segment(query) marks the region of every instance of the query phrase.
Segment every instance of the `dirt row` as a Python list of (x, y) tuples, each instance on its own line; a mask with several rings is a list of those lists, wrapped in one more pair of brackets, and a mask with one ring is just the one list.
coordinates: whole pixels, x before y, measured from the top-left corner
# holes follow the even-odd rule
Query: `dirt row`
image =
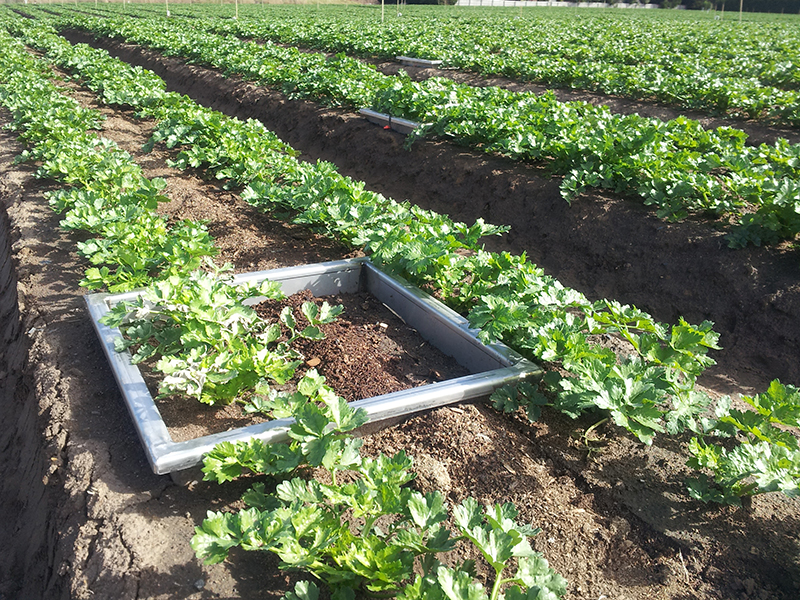
[[(61, 231), (42, 194), (47, 185), (32, 178), (32, 169), (10, 160), (22, 149), (3, 131), (0, 196), (10, 218), (2, 221), (0, 276), (19, 292), (2, 295), (3, 351), (0, 357), (3, 420), (0, 428), (2, 507), (15, 516), (0, 528), (7, 550), (0, 555), (0, 598), (279, 598), (292, 582), (270, 555), (236, 552), (223, 565), (201, 566), (187, 544), (208, 509), (233, 508), (249, 481), (220, 486), (202, 483), (191, 473), (182, 478), (184, 485), (151, 474), (87, 317), (78, 283), (84, 266), (74, 255), (75, 238)], [(616, 598), (634, 600), (677, 598), (791, 599), (800, 594), (798, 503), (780, 496), (758, 497), (744, 510), (705, 507), (689, 499), (684, 490), (683, 439), (664, 440), (645, 448), (608, 424), (598, 428), (596, 440), (580, 438), (597, 418), (575, 422), (552, 413), (534, 426), (476, 403), (440, 409), (366, 437), (367, 452), (404, 450), (415, 458), (419, 490), (440, 489), (452, 504), (470, 494), (481, 502), (512, 501), (520, 508), (522, 521), (543, 527), (534, 544), (570, 582), (568, 599)], [(456, 217), (477, 207), (456, 193), (473, 183), (476, 197), (493, 189), (513, 199), (516, 186), (542, 219), (556, 223), (538, 204), (547, 194), (533, 195), (534, 184), (542, 191), (558, 185), (527, 169), (436, 143), (418, 145), (410, 154), (401, 149), (402, 138), (343, 113), (283, 99), (277, 94), (127, 47), (116, 50), (153, 63), (174, 86), (179, 82), (194, 95), (249, 116), (261, 105), (266, 125), (288, 130), (284, 138), (312, 158), (339, 157), (346, 166), (355, 160), (346, 147), (360, 147), (360, 171), (372, 180), (409, 191), (394, 198), (425, 199), (430, 193)], [(150, 176), (168, 177), (166, 214), (179, 218), (206, 219), (225, 260), (245, 271), (342, 258), (352, 252), (307, 232), (257, 213), (228, 191), (165, 167), (166, 151), (140, 152), (152, 126), (119, 111), (101, 108), (107, 118), (104, 133), (134, 155)], [(568, 226), (559, 231), (568, 249), (560, 254), (555, 238), (532, 249), (571, 265), (599, 259), (605, 251), (599, 241), (583, 240), (596, 254), (578, 255), (582, 232), (604, 233), (611, 250), (631, 253), (625, 233), (645, 227), (638, 240), (666, 227), (635, 206), (612, 199), (593, 198), (558, 213), (576, 226), (571, 212), (583, 206), (584, 219), (629, 222), (618, 238), (607, 239), (613, 231), (590, 223), (570, 236)], [(522, 212), (498, 204), (489, 210), (510, 219), (518, 230)], [(761, 383), (766, 374), (758, 369), (739, 369), (733, 375)], [(612, 291), (634, 274), (590, 285)], [(456, 192), (445, 197), (446, 186), (458, 180), (457, 167), (464, 169)], [(776, 348), (772, 353), (788, 366), (793, 355)], [(520, 233), (514, 240), (498, 242), (512, 250), (525, 241)], [(730, 387), (737, 382), (727, 373), (715, 382)], [(84, 104), (94, 103), (92, 95), (74, 90)], [(585, 210), (597, 203), (605, 208), (598, 214)], [(590, 268), (574, 266), (574, 276), (587, 272)]]
[(488, 77), (458, 70), (403, 65), (395, 61), (386, 61), (374, 59), (366, 61), (376, 66), (383, 74), (394, 75), (404, 70), (413, 80), (420, 81), (433, 77), (443, 77), (465, 84), (480, 87), (494, 86), (517, 92), (529, 92), (540, 94), (552, 90), (558, 100), (565, 102), (577, 101), (606, 106), (615, 114), (637, 114), (666, 121), (682, 116), (698, 121), (707, 129), (722, 127), (731, 127), (742, 130), (748, 134), (748, 143), (754, 145), (774, 143), (776, 138), (782, 137), (794, 144), (800, 142), (800, 133), (797, 129), (783, 126), (772, 126), (757, 120), (741, 120), (710, 115), (706, 112), (677, 109), (673, 106), (659, 103), (607, 95), (585, 90), (565, 88), (552, 88), (539, 84), (522, 82), (502, 77)]
[[(527, 92), (538, 94), (551, 91), (560, 102), (584, 102), (597, 106), (606, 106), (612, 113), (625, 115), (632, 114), (668, 121), (681, 116), (698, 121), (706, 129), (715, 129), (721, 127), (730, 127), (742, 130), (748, 135), (747, 143), (751, 145), (772, 144), (778, 138), (784, 138), (793, 144), (800, 142), (800, 130), (788, 126), (771, 124), (755, 119), (746, 120), (720, 115), (714, 115), (702, 111), (681, 109), (670, 105), (657, 102), (609, 95), (588, 90), (568, 88), (562, 88), (527, 82), (505, 77), (485, 75), (459, 69), (409, 65), (398, 61), (375, 58), (360, 58), (363, 62), (371, 64), (386, 75), (394, 76), (404, 71), (413, 81), (423, 81), (433, 77), (443, 77), (459, 83), (476, 87), (497, 87), (516, 92)], [(317, 50), (302, 48), (310, 52), (319, 52)]]
[(98, 44), (125, 61), (151, 69), (166, 80), (169, 89), (188, 94), (198, 102), (239, 118), (257, 118), (310, 160), (329, 160), (355, 179), (365, 181), (368, 188), (470, 222), (476, 218), (513, 227), (504, 237), (486, 240), (487, 249), (524, 253), (563, 283), (593, 298), (611, 298), (640, 307), (666, 323), (675, 323), (682, 316), (690, 322), (713, 321), (724, 350), (714, 355), (720, 366), (709, 371), (705, 384), (726, 393), (730, 379), (750, 389), (763, 389), (773, 377), (789, 383), (800, 382), (800, 362), (788, 359), (800, 353), (800, 288), (800, 251), (788, 246), (731, 250), (725, 244), (724, 233), (702, 220), (671, 224), (659, 220), (646, 206), (603, 194), (587, 194), (567, 205), (559, 193), (560, 178), (550, 178), (539, 168), (433, 141), (415, 143), (410, 150), (404, 149), (404, 136), (375, 126), (354, 114), (286, 98), (283, 94), (136, 47), (109, 40), (95, 42), (91, 36), (72, 31), (65, 36), (72, 41)]

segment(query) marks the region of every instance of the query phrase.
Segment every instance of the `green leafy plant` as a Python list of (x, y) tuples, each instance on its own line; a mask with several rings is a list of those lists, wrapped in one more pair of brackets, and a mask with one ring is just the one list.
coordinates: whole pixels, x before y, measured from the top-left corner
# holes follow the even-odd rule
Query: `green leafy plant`
[[(155, 282), (132, 301), (118, 303), (102, 319), (103, 324), (119, 328), (125, 337), (116, 340), (116, 351), (135, 349), (132, 358), (134, 364), (158, 356), (155, 369), (166, 374), (159, 386), (161, 395), (182, 394), (212, 405), (230, 403), (244, 391), (254, 389), (262, 380), (283, 384), (291, 379), (303, 356), (291, 345), (299, 338), (320, 339), (324, 336), (318, 326), (334, 321), (343, 309), (339, 306), (333, 308), (325, 302), (318, 306), (312, 302), (304, 302), (300, 310), (309, 324), (301, 330), (290, 307), (283, 308), (278, 322), (266, 323), (248, 304), (264, 298), (283, 299), (279, 283), (266, 280), (259, 285), (237, 285), (230, 276), (224, 278), (219, 268), (210, 272), (200, 271), (172, 276)], [(281, 324), (289, 331), (284, 337)]]
[[(719, 405), (717, 412), (718, 419), (708, 426), (707, 435), (692, 438), (688, 448), (691, 456), (687, 464), (695, 469), (712, 472), (713, 482), (705, 472), (687, 482), (690, 494), (700, 500), (739, 505), (743, 497), (778, 491), (790, 497), (800, 497), (800, 445), (798, 441), (798, 428), (800, 424), (800, 391), (795, 387), (781, 384), (777, 380), (772, 382), (767, 392), (750, 397), (741, 397), (753, 410), (732, 409), (729, 402)], [(723, 445), (707, 438), (711, 436), (733, 436), (732, 444)]]
[[(583, 295), (562, 286), (522, 257), (484, 252), (479, 245), (482, 236), (500, 234), (505, 230), (479, 221), (469, 227), (441, 215), (387, 199), (338, 174), (332, 165), (300, 163), (270, 134), (262, 146), (255, 137), (259, 128), (194, 106), (186, 98), (165, 93), (156, 85), (152, 95), (142, 93), (135, 107), (160, 121), (151, 143), (161, 140), (170, 147), (181, 147), (182, 166), (205, 167), (221, 176), (229, 164), (255, 164), (246, 146), (263, 148), (264, 159), (242, 194), (249, 202), (270, 209), (281, 208), (293, 211), (295, 221), (364, 248), (377, 263), (422, 285), (437, 289), (443, 299), (458, 309), (468, 313), (471, 324), (481, 329), (480, 337), (487, 342), (499, 339), (535, 359), (560, 362), (572, 375), (562, 379), (551, 376), (547, 378), (557, 408), (574, 416), (599, 407), (609, 411), (615, 422), (650, 444), (655, 433), (693, 427), (704, 406), (703, 395), (692, 390), (695, 377), (713, 362), (706, 353), (719, 346), (709, 321), (695, 327), (682, 320), (671, 329), (636, 308), (605, 300), (590, 303)], [(75, 61), (63, 41), (46, 35), (41, 38), (56, 47), (59, 59), (90, 76), (99, 89), (110, 69), (84, 69), (95, 54), (81, 47)], [(629, 344), (635, 357), (618, 366), (615, 353), (592, 340), (597, 335), (619, 335)], [(442, 97), (463, 92), (442, 81), (436, 92)], [(250, 404), (250, 411), (270, 399), (267, 392)], [(684, 123), (675, 129), (690, 137), (696, 130)], [(232, 140), (246, 139), (247, 143), (221, 143), (233, 131)], [(534, 418), (539, 404), (526, 401)], [(107, 60), (98, 54), (101, 65)]]
[[(480, 236), (501, 233), (503, 229), (479, 222), (470, 227), (364, 190), (363, 185), (338, 174), (332, 165), (298, 163), (290, 150), (254, 124), (238, 124), (194, 106), (184, 97), (168, 93), (148, 75), (136, 80), (136, 92), (127, 93), (102, 52), (79, 47), (73, 56), (70, 45), (47, 29), (16, 22), (17, 28), (87, 80), (98, 90), (115, 89), (142, 115), (154, 116), (160, 124), (152, 142), (180, 148), (178, 163), (183, 167), (204, 168), (237, 185), (249, 182), (242, 195), (250, 202), (271, 209), (290, 209), (296, 221), (365, 248), (386, 268), (439, 291), (443, 299), (468, 315), (486, 342), (499, 338), (530, 357), (559, 363), (569, 373), (564, 378), (550, 372), (545, 380), (553, 406), (573, 416), (602, 407), (615, 422), (649, 443), (657, 433), (707, 432), (710, 398), (693, 389), (695, 378), (714, 361), (706, 354), (717, 347), (717, 337), (708, 321), (696, 326), (682, 320), (670, 329), (636, 308), (604, 300), (593, 303), (544, 274), (522, 256), (483, 252), (479, 246)], [(64, 222), (100, 230), (127, 219), (134, 222), (143, 209), (135, 203), (105, 204), (106, 189), (134, 189), (142, 207), (159, 202), (157, 184), (138, 184), (135, 170), (125, 167), (117, 174), (90, 180), (85, 191), (59, 193), (50, 198), (56, 208), (69, 209)], [(746, 143), (744, 134), (732, 130), (704, 131), (692, 122), (681, 118), (667, 124), (643, 124), (629, 118), (623, 126), (644, 127), (641, 138), (627, 137), (621, 150), (645, 155), (646, 145), (663, 135), (676, 145), (679, 164), (710, 173), (722, 167), (717, 151), (734, 155)], [(472, 92), (443, 81), (406, 88), (406, 80), (397, 80), (384, 90), (383, 100), (422, 114), (443, 101), (448, 111), (462, 105), (483, 111)], [(774, 146), (751, 150), (762, 175), (795, 176), (797, 148), (781, 140)], [(198, 59), (207, 51), (233, 71), (252, 63), (224, 63), (242, 47), (235, 40), (189, 35), (179, 37)], [(582, 168), (597, 171), (597, 182), (622, 190), (634, 185), (631, 171), (611, 171), (592, 158)], [(500, 406), (504, 411), (523, 405), (534, 419), (547, 400), (525, 390), (507, 393)], [(541, 152), (543, 140), (528, 134), (500, 142), (499, 152)], [(686, 197), (686, 186), (661, 179), (654, 191), (666, 194), (665, 215), (685, 210), (671, 200)], [(250, 410), (288, 402), (283, 410), (291, 415), (292, 403), (267, 386), (251, 401)], [(573, 148), (620, 157), (615, 141), (585, 138)], [(596, 342), (597, 336), (617, 336), (630, 346), (631, 356), (618, 361), (616, 354)], [(736, 208), (710, 188), (694, 206), (699, 210)], [(108, 22), (103, 31), (125, 31), (125, 35), (154, 37), (154, 30), (126, 22)], [(603, 116), (576, 107), (575, 118), (585, 119), (597, 131), (608, 129)], [(112, 286), (113, 269), (105, 265), (90, 272), (97, 285)], [(496, 90), (477, 92), (504, 106), (518, 98)], [(557, 108), (561, 119), (565, 108), (546, 99), (531, 99), (532, 106)], [(499, 136), (514, 132), (500, 120), (486, 120)], [(780, 205), (790, 207), (791, 185), (785, 182), (774, 188), (788, 200)], [(549, 152), (554, 164), (570, 159), (560, 146)], [(308, 70), (318, 77), (325, 62), (311, 56)], [(103, 244), (87, 245), (87, 256), (104, 256)], [(247, 153), (249, 144), (260, 149), (266, 160), (259, 162)], [(549, 131), (561, 122), (543, 114), (541, 124)], [(39, 156), (50, 161), (58, 145), (43, 147)], [(76, 119), (75, 129), (94, 126), (93, 119)], [(735, 193), (761, 194), (749, 183)], [(35, 122), (30, 111), (20, 114), (20, 123)], [(23, 77), (17, 65), (8, 72), (11, 79)], [(770, 229), (778, 232), (781, 223), (767, 219)], [(138, 78), (138, 72), (122, 70), (124, 78)], [(169, 36), (159, 35), (158, 42), (168, 48)], [(656, 167), (662, 162), (654, 155), (647, 164)], [(336, 57), (337, 68), (343, 69), (345, 57)], [(567, 186), (583, 177), (578, 170)], [(449, 128), (456, 122), (445, 120), (439, 123)], [(46, 131), (69, 131), (56, 125)], [(295, 70), (298, 63), (280, 66)], [(53, 171), (63, 170), (55, 161)]]
[[(579, 102), (559, 102), (553, 93), (539, 94), (513, 92), (495, 87), (473, 87), (438, 77), (416, 83), (406, 76), (385, 76), (369, 65), (341, 54), (333, 56), (238, 39), (231, 35), (210, 33), (178, 19), (163, 21), (122, 18), (98, 18), (65, 10), (58, 27), (80, 27), (105, 35), (117, 36), (266, 84), (278, 86), (291, 97), (302, 97), (337, 105), (372, 108), (425, 123), (408, 141), (430, 134), (519, 160), (538, 161), (563, 178), (562, 196), (570, 202), (588, 188), (608, 189), (655, 207), (660, 217), (675, 220), (693, 214), (729, 218), (733, 222), (728, 242), (734, 247), (793, 239), (800, 229), (797, 207), (800, 147), (779, 139), (774, 145), (749, 146), (745, 132), (725, 127), (707, 131), (699, 122), (682, 117), (666, 122), (633, 115), (616, 115), (606, 108)], [(744, 91), (741, 80), (727, 88), (714, 76), (699, 79), (712, 87), (706, 89), (680, 65), (681, 77), (688, 88), (700, 95), (695, 102), (725, 111), (740, 98), (746, 98), (740, 112), (750, 117), (773, 109), (775, 102), (788, 101), (779, 111), (782, 116), (798, 112), (797, 91)], [(246, 146), (251, 138), (242, 125), (243, 137), (229, 138), (223, 143), (199, 144), (181, 153), (180, 164), (207, 165), (239, 186), (254, 180), (260, 166), (259, 158), (230, 162), (219, 152), (229, 144)], [(623, 75), (616, 64), (603, 75), (618, 80), (609, 88), (610, 94), (651, 78)], [(678, 92), (670, 82), (668, 95), (675, 99), (688, 92)], [(629, 72), (642, 56), (637, 56), (624, 70)], [(169, 128), (163, 132), (168, 142), (175, 130)], [(661, 59), (674, 61), (674, 54)]]
[[(509, 504), (487, 507), (483, 512), (474, 500), (468, 499), (454, 509), (454, 518), (461, 536), (454, 539), (442, 523), (449, 517), (443, 497), (437, 492), (422, 494), (404, 486), (413, 479), (412, 460), (401, 451), (393, 456), (361, 457), (359, 450), (362, 441), (347, 434), (368, 420), (362, 409), (355, 410), (333, 393), (320, 376), (310, 371), (300, 382), (296, 395), (283, 397), (283, 411), (290, 405), (294, 420), (288, 431), (289, 443), (267, 444), (257, 441), (219, 444), (204, 460), (205, 479), (223, 482), (239, 476), (246, 470), (285, 478), (310, 467), (322, 467), (330, 483), (295, 476), (280, 482), (273, 493), (267, 493), (264, 482), (257, 482), (242, 498), (249, 507), (237, 513), (210, 512), (191, 540), (197, 555), (208, 563), (223, 561), (232, 547), (273, 552), (281, 558), (281, 567), (305, 570), (330, 586), (334, 598), (353, 598), (357, 590), (411, 600), (425, 598), (539, 598), (556, 599), (565, 593), (565, 583), (530, 546), (527, 539), (539, 530), (515, 524), (516, 510)], [(483, 593), (483, 585), (475, 580), (471, 561), (453, 568), (442, 565), (435, 556), (452, 549), (462, 537), (476, 545), (496, 573), (490, 597)], [(317, 586), (305, 582), (285, 597), (315, 597)], [(503, 577), (513, 558), (518, 562), (514, 575)]]

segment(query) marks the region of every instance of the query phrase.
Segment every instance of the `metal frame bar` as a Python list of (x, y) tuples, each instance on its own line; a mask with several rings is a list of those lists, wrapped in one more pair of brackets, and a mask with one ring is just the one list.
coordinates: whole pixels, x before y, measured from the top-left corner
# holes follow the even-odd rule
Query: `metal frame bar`
[[(255, 283), (268, 279), (281, 282), (284, 293), (289, 295), (308, 288), (317, 296), (366, 290), (385, 304), (433, 345), (454, 358), (474, 374), (467, 376), (353, 402), (352, 406), (365, 409), (371, 422), (378, 422), (453, 403), (485, 396), (498, 387), (524, 378), (541, 376), (540, 368), (502, 344), (483, 345), (477, 338), (477, 330), (471, 329), (465, 319), (416, 287), (382, 272), (366, 259), (352, 259), (236, 275), (234, 279), (240, 283)], [(102, 325), (99, 320), (118, 302), (135, 298), (140, 291), (118, 294), (92, 294), (85, 297), (94, 327), (118, 384), (151, 467), (156, 474), (164, 474), (193, 467), (201, 463), (203, 455), (220, 442), (258, 438), (268, 442), (285, 441), (292, 419), (280, 419), (180, 442), (173, 442), (137, 366), (131, 363), (131, 356), (127, 351), (119, 353), (114, 350), (114, 339), (120, 336), (119, 330)]]

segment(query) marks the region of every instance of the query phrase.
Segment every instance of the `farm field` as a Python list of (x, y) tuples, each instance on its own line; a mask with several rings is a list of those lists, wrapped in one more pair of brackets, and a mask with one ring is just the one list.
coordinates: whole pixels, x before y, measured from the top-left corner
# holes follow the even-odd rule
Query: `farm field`
[[(280, 571), (272, 554), (233, 551), (228, 562), (203, 567), (187, 543), (208, 510), (239, 509), (248, 480), (217, 486), (193, 474), (184, 486), (150, 474), (80, 300), (86, 263), (75, 256), (75, 241), (84, 234), (65, 233), (43, 195), (60, 185), (34, 176), (35, 167), (12, 162), (23, 146), (4, 130), (3, 197), (9, 219), (3, 230), (14, 258), (4, 261), (4, 277), (18, 280), (21, 321), (18, 325), (12, 285), (5, 288), (3, 311), (9, 345), (2, 357), (4, 395), (14, 389), (2, 441), (10, 451), (3, 505), (21, 516), (2, 536), (21, 541), (4, 564), (1, 594), (37, 597), (281, 597), (297, 579)], [(74, 29), (64, 32), (67, 39), (105, 48), (113, 55), (155, 71), (169, 87), (230, 116), (257, 118), (299, 152), (302, 161), (329, 160), (368, 188), (469, 223), (478, 218), (512, 226), (511, 232), (481, 240), (489, 250), (522, 254), (591, 299), (610, 298), (636, 305), (665, 322), (714, 320), (723, 350), (710, 353), (718, 364), (706, 370), (698, 384), (711, 395), (762, 392), (773, 378), (797, 384), (797, 250), (789, 243), (733, 250), (726, 247), (725, 230), (701, 218), (666, 223), (646, 208), (610, 193), (588, 191), (568, 205), (561, 196), (558, 181), (542, 168), (436, 140), (419, 140), (406, 151), (403, 136), (370, 124), (346, 110), (326, 107), (119, 41), (100, 40)], [(799, 590), (797, 501), (774, 493), (756, 496), (742, 508), (707, 506), (689, 498), (683, 485), (689, 431), (679, 436), (656, 435), (653, 445), (645, 445), (609, 422), (589, 431), (600, 417), (592, 412), (575, 421), (547, 407), (540, 422), (531, 424), (518, 413), (508, 416), (479, 403), (440, 409), (365, 437), (364, 455), (403, 450), (416, 459), (417, 490), (440, 490), (453, 505), (471, 495), (481, 503), (512, 501), (520, 511), (519, 521), (543, 528), (532, 544), (568, 582), (566, 598), (793, 598)], [(61, 82), (69, 96), (105, 115), (101, 133), (131, 154), (149, 177), (165, 177), (168, 202), (158, 210), (170, 220), (203, 219), (219, 250), (218, 262), (231, 261), (238, 272), (347, 257), (360, 251), (264, 214), (243, 201), (238, 189), (202, 180), (203, 170), (178, 171), (166, 163), (179, 153), (158, 143), (151, 153), (142, 150), (157, 124), (134, 117), (132, 110), (105, 105), (77, 82)], [(451, 560), (476, 556), (459, 546)]]
[(665, 219), (679, 219), (691, 214), (719, 218), (719, 225), (731, 228), (726, 242), (733, 247), (767, 244), (793, 238), (800, 229), (800, 221), (791, 206), (797, 185), (796, 148), (782, 137), (755, 146), (742, 131), (728, 127), (705, 129), (700, 123), (680, 117), (667, 121), (643, 118), (636, 114), (616, 115), (606, 108), (582, 102), (559, 102), (551, 93), (537, 94), (468, 85), (437, 77), (414, 83), (401, 76), (387, 76), (367, 64), (340, 54), (335, 57), (199, 31), (194, 20), (93, 18), (79, 13), (58, 22), (61, 29), (75, 27), (101, 35), (115, 37), (251, 80), (283, 89), (290, 97), (311, 99), (328, 105), (359, 109), (366, 108), (422, 123), (414, 136), (427, 135), (538, 165), (563, 178), (560, 193), (568, 201), (591, 189), (610, 190), (652, 206)]
[[(641, 18), (604, 18), (601, 12), (592, 19), (566, 19), (544, 14), (531, 21), (509, 12), (437, 11), (429, 14), (421, 6), (392, 16), (384, 24), (374, 18), (373, 11), (342, 8), (293, 7), (244, 5), (234, 20), (229, 7), (179, 6), (170, 13), (192, 18), (194, 26), (251, 39), (262, 39), (331, 52), (387, 59), (402, 55), (442, 61), (443, 68), (459, 68), (491, 76), (502, 76), (561, 87), (600, 91), (607, 94), (661, 101), (688, 109), (701, 109), (735, 117), (759, 118), (789, 125), (794, 123), (800, 43), (794, 29), (797, 19), (792, 16), (767, 23), (750, 23), (743, 32), (728, 22), (680, 18), (680, 13), (656, 12)], [(160, 17), (160, 7), (142, 7), (141, 16)], [(109, 13), (137, 14), (109, 6)], [(435, 17), (435, 26), (429, 26), (428, 16)]]

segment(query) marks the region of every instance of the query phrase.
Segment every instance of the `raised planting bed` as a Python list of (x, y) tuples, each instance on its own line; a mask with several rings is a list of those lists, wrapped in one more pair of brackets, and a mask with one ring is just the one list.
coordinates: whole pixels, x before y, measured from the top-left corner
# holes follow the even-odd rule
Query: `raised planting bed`
[(402, 64), (408, 66), (430, 68), (438, 67), (442, 64), (442, 60), (435, 60), (421, 59), (412, 57), (404, 56), (396, 56), (396, 60)]
[[(465, 319), (416, 287), (383, 273), (366, 259), (352, 259), (236, 275), (235, 280), (238, 284), (257, 283), (267, 279), (281, 283), (283, 294), (290, 295), (309, 289), (315, 297), (367, 291), (390, 309), (432, 345), (453, 358), (469, 371), (470, 375), (356, 401), (351, 405), (365, 409), (372, 424), (451, 403), (487, 396), (499, 386), (527, 377), (540, 377), (540, 369), (502, 344), (484, 345), (477, 338), (477, 331), (470, 328)], [(291, 420), (279, 419), (178, 442), (173, 441), (138, 367), (132, 364), (129, 352), (117, 353), (114, 348), (114, 339), (120, 336), (119, 330), (100, 323), (100, 319), (117, 303), (135, 298), (140, 292), (118, 294), (92, 294), (85, 297), (95, 329), (100, 339), (153, 471), (159, 475), (193, 467), (201, 463), (202, 456), (222, 441), (234, 441), (256, 437), (266, 441), (284, 440)]]
[(387, 114), (378, 112), (370, 109), (360, 109), (359, 113), (367, 118), (368, 121), (386, 127), (403, 134), (409, 134), (421, 125), (416, 122), (400, 118), (393, 117)]

